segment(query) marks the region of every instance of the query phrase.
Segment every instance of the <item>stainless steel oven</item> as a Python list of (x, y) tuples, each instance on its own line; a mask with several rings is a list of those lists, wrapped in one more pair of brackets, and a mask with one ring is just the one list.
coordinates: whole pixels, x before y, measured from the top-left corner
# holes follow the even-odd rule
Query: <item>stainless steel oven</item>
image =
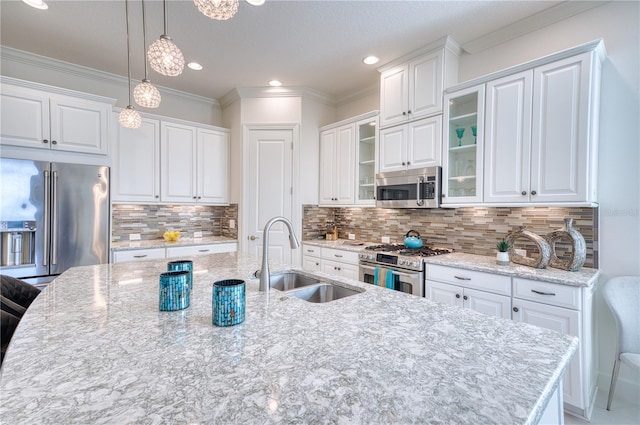
[(430, 167), (416, 169), (382, 173), (376, 174), (376, 206), (384, 208), (439, 208), (441, 199), (441, 167)]
[[(424, 297), (424, 276), (422, 264), (422, 260), (418, 261), (420, 270), (400, 267), (394, 264), (370, 262), (361, 258), (359, 265), (359, 280), (367, 283), (374, 284), (375, 278), (375, 269), (378, 267), (390, 270), (394, 278), (393, 285), (393, 289), (418, 296)], [(385, 256), (387, 254), (377, 253), (377, 257)], [(388, 256), (391, 257), (396, 257), (396, 261), (398, 256)]]

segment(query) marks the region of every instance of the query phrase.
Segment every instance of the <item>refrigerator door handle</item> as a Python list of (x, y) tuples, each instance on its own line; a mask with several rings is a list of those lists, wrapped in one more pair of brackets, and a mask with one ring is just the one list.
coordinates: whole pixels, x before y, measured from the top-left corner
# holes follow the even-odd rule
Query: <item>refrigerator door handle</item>
[(50, 174), (48, 170), (43, 171), (44, 177), (44, 222), (43, 231), (44, 237), (43, 262), (43, 266), (48, 266), (49, 252), (50, 240), (49, 236), (50, 210)]
[(53, 170), (52, 175), (52, 224), (51, 249), (52, 253), (51, 258), (51, 265), (57, 265), (58, 249), (58, 207), (57, 203), (58, 177), (58, 172)]

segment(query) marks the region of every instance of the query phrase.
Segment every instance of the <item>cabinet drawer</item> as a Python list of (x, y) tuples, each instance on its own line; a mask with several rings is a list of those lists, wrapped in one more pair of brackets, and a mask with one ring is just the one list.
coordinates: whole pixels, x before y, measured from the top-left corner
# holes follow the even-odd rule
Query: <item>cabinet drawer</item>
[(426, 264), (426, 279), (455, 284), (467, 288), (475, 289), (504, 295), (511, 296), (511, 278), (508, 276), (498, 275), (482, 272), (467, 270), (436, 265), (430, 265)]
[(237, 246), (235, 242), (230, 243), (212, 244), (203, 245), (181, 246), (167, 248), (167, 257), (170, 258), (181, 256), (192, 256), (203, 255), (226, 252), (233, 252), (237, 251)]
[(308, 256), (317, 257), (321, 257), (321, 247), (303, 244), (303, 255)]
[(551, 283), (518, 278), (513, 278), (513, 297), (557, 306), (564, 307), (580, 311), (582, 288), (571, 286)]
[(356, 265), (359, 263), (359, 257), (358, 252), (341, 250), (337, 249), (323, 247), (321, 250), (322, 254), (322, 258)]
[(116, 263), (132, 261), (139, 261), (155, 259), (161, 259), (165, 258), (165, 248), (154, 248), (150, 249), (131, 250), (125, 251), (113, 251), (113, 262)]

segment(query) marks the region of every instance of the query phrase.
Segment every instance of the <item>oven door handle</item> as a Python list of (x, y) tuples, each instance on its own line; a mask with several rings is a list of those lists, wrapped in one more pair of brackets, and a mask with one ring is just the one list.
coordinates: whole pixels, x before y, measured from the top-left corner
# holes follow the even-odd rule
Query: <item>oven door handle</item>
[(421, 199), (421, 184), (424, 182), (423, 177), (418, 177), (417, 180), (417, 186), (416, 203), (418, 206), (422, 206), (424, 205), (424, 201), (425, 200)]
[[(395, 275), (402, 276), (410, 278), (415, 278), (417, 274), (418, 275), (421, 273), (417, 271), (416, 272), (411, 274), (409, 273), (402, 272), (395, 270), (391, 269), (387, 269), (389, 270)], [(371, 270), (369, 271), (374, 271), (375, 267), (367, 265), (361, 264), (360, 265), (361, 268)]]

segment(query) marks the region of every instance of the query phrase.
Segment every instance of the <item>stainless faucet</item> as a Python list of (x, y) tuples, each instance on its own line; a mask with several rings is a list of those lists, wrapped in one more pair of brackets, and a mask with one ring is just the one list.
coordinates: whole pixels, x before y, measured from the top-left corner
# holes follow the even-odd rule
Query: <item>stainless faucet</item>
[(279, 221), (283, 222), (288, 227), (289, 235), (290, 245), (293, 250), (299, 247), (299, 243), (295, 235), (291, 221), (284, 217), (279, 216), (271, 219), (265, 225), (263, 233), (263, 244), (262, 267), (260, 273), (260, 279), (259, 290), (262, 291), (268, 292), (270, 287), (270, 275), (268, 263), (269, 232), (270, 229), (273, 224)]

